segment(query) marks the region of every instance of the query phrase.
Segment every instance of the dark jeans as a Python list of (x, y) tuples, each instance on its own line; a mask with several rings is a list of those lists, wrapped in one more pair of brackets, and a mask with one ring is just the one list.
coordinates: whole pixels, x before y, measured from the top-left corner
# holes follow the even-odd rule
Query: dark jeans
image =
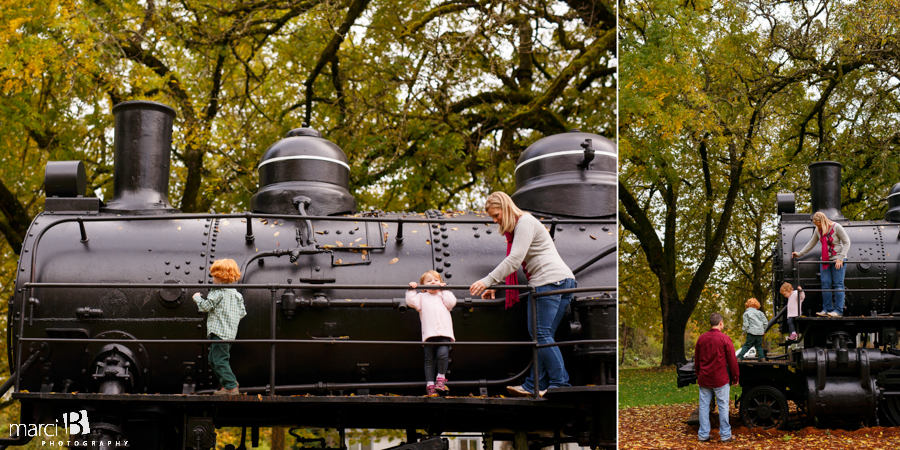
[[(446, 374), (448, 369), (449, 353), (449, 345), (432, 346), (424, 345), (425, 361), (425, 371), (426, 381), (435, 381), (436, 377), (435, 370), (435, 360), (437, 363), (437, 373)], [(451, 342), (451, 338), (442, 336), (434, 336), (426, 339), (426, 342)]]
[(787, 319), (787, 321), (788, 329), (791, 334), (796, 333), (796, 329), (794, 321), (795, 320), (794, 316)]
[[(230, 362), (230, 344), (216, 343), (210, 344), (209, 363), (219, 382), (225, 389), (233, 389), (239, 386), (235, 376), (231, 369)], [(210, 340), (223, 340), (214, 334), (210, 336)]]
[[(555, 343), (554, 335), (574, 294), (565, 294), (533, 298), (537, 303), (537, 340), (539, 344)], [(550, 387), (565, 387), (570, 386), (569, 379), (559, 347), (553, 346), (538, 349), (539, 389), (544, 390)], [(549, 291), (574, 288), (578, 286), (574, 279), (566, 279), (558, 282), (536, 287), (536, 293), (542, 293)], [(527, 391), (534, 391), (533, 371), (529, 370), (528, 376), (521, 387)], [(528, 324), (529, 336), (532, 332), (532, 323), (531, 304), (528, 303)]]
[(763, 347), (762, 348), (763, 336), (761, 335), (757, 335), (747, 334), (747, 339), (737, 356), (738, 359), (742, 359), (743, 355), (752, 347), (756, 347), (757, 354), (757, 358), (763, 358), (765, 355)]

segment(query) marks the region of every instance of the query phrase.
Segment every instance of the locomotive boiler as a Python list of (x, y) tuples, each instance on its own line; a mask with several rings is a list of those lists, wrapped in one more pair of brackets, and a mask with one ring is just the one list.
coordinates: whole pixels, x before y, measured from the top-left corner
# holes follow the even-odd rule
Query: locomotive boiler
[[(784, 281), (803, 288), (807, 294), (796, 322), (802, 341), (798, 343), (784, 342), (786, 352), (759, 360), (745, 360), (740, 363), (740, 382), (743, 389), (740, 401), (741, 420), (749, 427), (781, 428), (795, 418), (837, 418), (900, 427), (900, 349), (898, 343), (900, 302), (900, 182), (892, 188), (888, 197), (889, 206), (884, 221), (850, 221), (841, 214), (841, 163), (826, 161), (809, 164), (811, 205), (809, 214), (796, 212), (794, 194), (777, 194), (778, 232), (773, 257), (772, 290), (775, 315), (769, 323), (770, 328), (777, 323), (786, 332), (786, 299), (778, 293)], [(845, 261), (845, 306), (842, 317), (816, 317), (822, 306), (822, 292), (819, 274), (821, 264), (819, 251), (813, 251), (799, 259), (791, 259), (791, 253), (802, 249), (811, 238), (815, 226), (811, 221), (812, 213), (822, 211), (829, 219), (841, 224), (851, 239), (850, 251)], [(694, 367), (690, 363), (679, 368), (679, 386), (690, 382)], [(796, 405), (797, 417), (790, 415), (789, 401)]]
[[(259, 189), (251, 199), (251, 211), (231, 214), (181, 214), (167, 199), (174, 110), (161, 103), (134, 101), (115, 105), (115, 160), (113, 197), (106, 202), (85, 195), (85, 168), (79, 161), (49, 162), (45, 173), (46, 204), (29, 228), (18, 265), (15, 294), (10, 301), (7, 336), (11, 376), (2, 388), (22, 403), (22, 424), (55, 424), (75, 410), (90, 417), (83, 441), (90, 448), (132, 448), (213, 448), (216, 426), (238, 426), (250, 431), (253, 446), (260, 426), (404, 429), (410, 448), (432, 448), (435, 441), (424, 439), (416, 430), (438, 435), (445, 431), (480, 432), (487, 442), (504, 439), (548, 443), (574, 442), (594, 446), (615, 446), (616, 204), (616, 144), (600, 136), (576, 131), (543, 138), (524, 151), (517, 164), (515, 202), (547, 225), (563, 260), (572, 268), (580, 285), (557, 337), (573, 387), (550, 390), (543, 398), (504, 398), (504, 387), (535, 371), (536, 347), (526, 328), (527, 301), (504, 310), (503, 300), (469, 298), (468, 285), (484, 276), (504, 257), (505, 241), (487, 215), (478, 211), (360, 212), (349, 189), (350, 163), (341, 149), (312, 128), (296, 128), (265, 151), (259, 164)], [(244, 395), (227, 398), (208, 396), (218, 385), (207, 362), (206, 319), (189, 296), (210, 289), (209, 264), (224, 257), (237, 261), (243, 275), (238, 285), (248, 310), (231, 350), (231, 364)], [(418, 315), (405, 307), (405, 286), (430, 268), (439, 272), (460, 300), (451, 312), (457, 341), (452, 346), (448, 398), (422, 397), (422, 347)], [(523, 300), (534, 294), (520, 270), (518, 291)], [(0, 442), (0, 446), (27, 442), (31, 436), (20, 433)]]

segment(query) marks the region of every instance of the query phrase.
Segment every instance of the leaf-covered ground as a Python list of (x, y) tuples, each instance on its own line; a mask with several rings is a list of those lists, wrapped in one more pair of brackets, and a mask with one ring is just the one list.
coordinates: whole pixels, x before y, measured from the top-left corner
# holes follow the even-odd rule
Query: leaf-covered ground
[(698, 426), (684, 423), (695, 407), (695, 403), (647, 406), (619, 409), (619, 449), (670, 449), (674, 450), (706, 448), (753, 449), (797, 449), (832, 450), (842, 449), (865, 450), (883, 450), (900, 448), (900, 427), (866, 427), (853, 430), (816, 428), (811, 426), (800, 429), (786, 431), (750, 429), (742, 425), (736, 408), (732, 405), (730, 420), (734, 441), (724, 444), (719, 442), (718, 414), (711, 414), (712, 431), (710, 443), (700, 443), (697, 439)]

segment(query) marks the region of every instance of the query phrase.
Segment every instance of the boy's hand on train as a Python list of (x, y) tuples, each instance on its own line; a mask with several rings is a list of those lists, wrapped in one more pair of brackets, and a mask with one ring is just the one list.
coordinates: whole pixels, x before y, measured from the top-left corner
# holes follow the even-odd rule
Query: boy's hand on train
[(415, 282), (411, 282), (409, 283), (410, 289), (414, 289), (419, 285)]
[(835, 268), (837, 269), (841, 269), (843, 265), (843, 261), (839, 259), (835, 261)]
[(196, 299), (199, 296), (201, 296), (201, 293), (199, 292), (195, 292), (192, 297), (192, 298)]
[(482, 299), (495, 299), (495, 290), (486, 290), (481, 296)]

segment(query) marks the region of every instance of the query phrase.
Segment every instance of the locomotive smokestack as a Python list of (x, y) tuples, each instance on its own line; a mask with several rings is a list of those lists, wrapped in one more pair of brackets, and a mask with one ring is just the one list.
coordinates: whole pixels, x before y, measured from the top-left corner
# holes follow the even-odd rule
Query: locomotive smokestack
[(136, 214), (154, 214), (180, 212), (168, 203), (168, 190), (173, 121), (176, 115), (175, 111), (167, 105), (149, 101), (127, 101), (114, 106), (112, 110), (115, 117), (115, 141), (114, 180), (113, 197), (102, 210), (108, 212), (122, 212)]
[(885, 216), (885, 220), (892, 222), (900, 222), (900, 183), (896, 183), (891, 189), (888, 196), (888, 210)]
[(841, 172), (842, 164), (831, 161), (824, 161), (809, 164), (811, 193), (811, 209), (812, 213), (820, 211), (824, 213), (830, 220), (848, 220), (841, 214)]

